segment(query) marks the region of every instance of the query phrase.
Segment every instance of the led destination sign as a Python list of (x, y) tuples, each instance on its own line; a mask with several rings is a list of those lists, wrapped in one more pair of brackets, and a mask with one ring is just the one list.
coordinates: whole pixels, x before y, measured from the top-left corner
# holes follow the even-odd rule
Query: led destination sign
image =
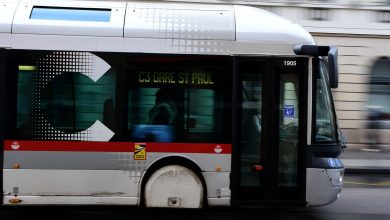
[(152, 71), (143, 71), (138, 73), (138, 81), (139, 83), (148, 84), (156, 83), (161, 84), (180, 84), (201, 85), (214, 85), (214, 82), (212, 78), (212, 74), (210, 73), (198, 72), (172, 72)]

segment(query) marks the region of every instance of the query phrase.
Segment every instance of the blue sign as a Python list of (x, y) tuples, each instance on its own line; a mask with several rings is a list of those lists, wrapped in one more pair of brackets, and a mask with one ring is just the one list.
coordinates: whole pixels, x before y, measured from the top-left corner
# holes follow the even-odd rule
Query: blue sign
[(294, 105), (284, 105), (284, 109), (283, 114), (285, 118), (294, 118)]

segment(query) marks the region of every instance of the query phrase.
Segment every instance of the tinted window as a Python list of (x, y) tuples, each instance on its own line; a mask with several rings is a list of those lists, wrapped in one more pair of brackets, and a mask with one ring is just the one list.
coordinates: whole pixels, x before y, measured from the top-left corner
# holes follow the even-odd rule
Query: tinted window
[(97, 122), (103, 123), (99, 128), (113, 130), (114, 128), (115, 88), (115, 84), (116, 74), (115, 67), (112, 67), (99, 57), (91, 53), (85, 52), (46, 52), (42, 53), (36, 52), (27, 54), (30, 56), (20, 56), (17, 64), (18, 68), (17, 97), (17, 120), (16, 127), (20, 136), (29, 139), (68, 140), (93, 140), (93, 135), (88, 129)]
[(259, 187), (262, 183), (259, 172), (253, 172), (252, 169), (253, 164), (258, 164), (262, 162), (261, 157), (261, 151), (262, 143), (261, 139), (262, 133), (262, 127), (263, 89), (263, 78), (266, 71), (267, 62), (261, 61), (256, 62), (252, 61), (253, 62), (241, 62), (239, 73), (243, 77), (241, 98), (242, 102), (241, 118), (240, 147), (241, 178), (240, 185), (244, 187)]
[[(17, 77), (17, 110), (16, 121), (17, 138), (43, 140), (74, 140), (93, 141), (95, 137), (90, 128), (97, 125), (99, 129), (109, 130), (115, 133), (117, 138), (126, 141), (187, 142), (209, 142), (227, 143), (231, 141), (231, 78), (232, 74), (230, 57), (220, 56), (165, 56), (112, 54), (104, 53), (95, 54), (87, 52), (30, 52), (22, 51), (16, 59)], [(118, 76), (121, 87), (117, 88), (116, 83)], [(122, 100), (121, 104), (116, 102)]]
[(129, 58), (128, 65), (125, 71), (128, 77), (128, 129), (133, 140), (138, 141), (152, 141), (163, 142), (184, 141), (207, 142), (215, 141), (226, 142), (230, 141), (231, 95), (231, 72), (229, 63), (231, 62), (229, 57), (167, 56), (160, 57), (148, 56)]
[(315, 142), (336, 142), (336, 126), (335, 121), (334, 108), (332, 102), (331, 95), (327, 81), (327, 76), (326, 68), (325, 64), (321, 61), (317, 74), (315, 82), (315, 92), (314, 94), (316, 106), (315, 111), (315, 123), (314, 138)]

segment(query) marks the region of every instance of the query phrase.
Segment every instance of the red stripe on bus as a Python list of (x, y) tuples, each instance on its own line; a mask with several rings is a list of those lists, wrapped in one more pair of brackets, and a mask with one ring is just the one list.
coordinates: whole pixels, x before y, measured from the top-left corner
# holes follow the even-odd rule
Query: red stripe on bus
[(210, 153), (231, 154), (231, 144), (205, 143), (166, 143), (144, 142), (95, 142), (73, 141), (36, 141), (14, 140), (4, 140), (4, 151), (55, 151), (98, 152), (134, 152), (135, 144), (144, 144), (147, 152), (159, 152), (182, 153)]

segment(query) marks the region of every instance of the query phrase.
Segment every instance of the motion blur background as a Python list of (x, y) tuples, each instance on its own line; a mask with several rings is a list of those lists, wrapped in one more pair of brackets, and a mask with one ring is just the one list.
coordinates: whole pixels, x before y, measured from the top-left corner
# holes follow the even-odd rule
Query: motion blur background
[(248, 5), (265, 9), (298, 23), (313, 35), (319, 45), (336, 45), (339, 49), (339, 63), (340, 81), (339, 88), (332, 90), (340, 126), (349, 146), (342, 155), (347, 168), (354, 166), (364, 168), (370, 167), (385, 168), (390, 168), (390, 0), (249, 0), (245, 1), (229, 0), (184, 0), (190, 2), (208, 2), (224, 4), (228, 3)]
[(390, 0), (305, 0), (299, 1), (293, 0), (287, 1), (263, 0), (261, 1), (245, 1), (246, 4), (250, 4), (273, 12), (289, 19), (301, 25), (313, 35), (319, 45), (336, 45), (339, 49), (339, 61), (340, 81), (339, 88), (332, 90), (340, 126), (346, 138), (348, 149), (341, 155), (347, 168), (368, 169), (390, 169), (390, 151)]

